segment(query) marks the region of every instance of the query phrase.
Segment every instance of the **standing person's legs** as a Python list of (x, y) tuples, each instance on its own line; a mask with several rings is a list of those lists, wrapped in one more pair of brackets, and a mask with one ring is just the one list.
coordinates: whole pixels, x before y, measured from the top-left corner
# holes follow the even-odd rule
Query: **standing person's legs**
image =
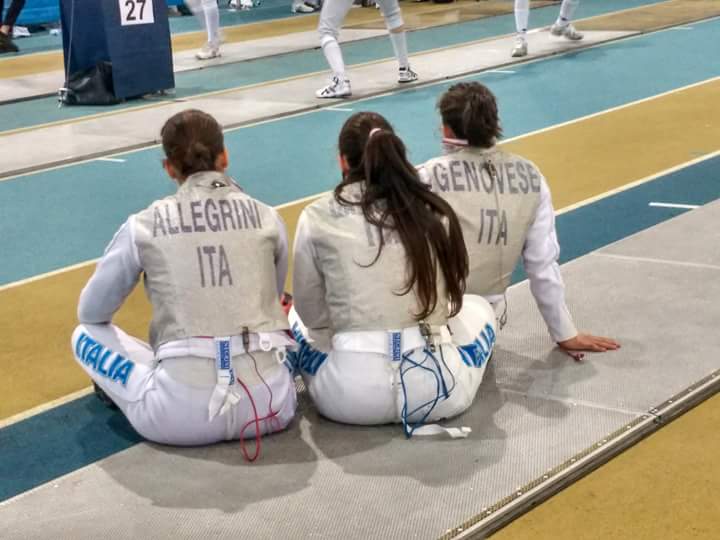
[(395, 55), (398, 61), (399, 67), (399, 75), (398, 82), (403, 83), (411, 82), (417, 80), (417, 75), (411, 70), (409, 60), (406, 34), (401, 11), (398, 0), (379, 0), (378, 3), (386, 24)]
[(323, 53), (333, 73), (330, 85), (316, 92), (316, 96), (320, 98), (327, 98), (346, 97), (351, 95), (351, 90), (349, 80), (347, 76), (344, 61), (338, 40), (340, 29), (344, 20), (352, 6), (354, 0), (328, 0), (322, 5), (318, 30), (320, 37), (320, 42)]
[[(7, 52), (18, 52), (17, 46), (13, 43), (12, 36), (12, 30), (19, 15), (25, 4), (25, 0), (12, 0), (8, 9), (7, 15), (4, 18), (0, 27), (0, 53)], [(4, 7), (4, 1), (0, 0), (0, 17), (1, 19)]]
[(559, 16), (557, 22), (566, 24), (571, 21), (575, 11), (579, 4), (579, 0), (563, 0), (560, 9)]
[[(25, 4), (26, 0), (11, 0), (11, 2), (7, 14), (4, 18), (0, 30), (4, 33), (9, 34), (15, 24), (19, 15)], [(3, 7), (2, 3), (0, 3), (0, 13), (2, 13)]]
[(558, 36), (562, 36), (572, 41), (580, 40), (584, 37), (582, 33), (578, 32), (571, 23), (572, 17), (576, 9), (579, 4), (579, 0), (563, 0), (558, 18), (551, 28), (551, 34)]
[(193, 12), (207, 33), (207, 41), (200, 51), (196, 52), (196, 57), (201, 60), (207, 60), (220, 56), (220, 45), (221, 39), (220, 32), (219, 9), (218, 10), (217, 0), (187, 0), (187, 4)]
[(515, 0), (514, 9), (517, 36), (516, 41), (511, 54), (514, 57), (521, 57), (526, 56), (528, 51), (527, 42), (527, 33), (529, 21), (529, 0)]

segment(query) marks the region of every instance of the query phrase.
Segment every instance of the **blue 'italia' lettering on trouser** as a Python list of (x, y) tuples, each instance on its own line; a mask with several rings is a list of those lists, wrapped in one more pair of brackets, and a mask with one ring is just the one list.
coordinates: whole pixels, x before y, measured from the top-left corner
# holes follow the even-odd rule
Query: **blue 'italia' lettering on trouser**
[(292, 326), (292, 332), (295, 339), (298, 344), (298, 350), (288, 352), (288, 358), (296, 370), (300, 370), (305, 373), (314, 376), (327, 358), (327, 354), (315, 349), (310, 346), (297, 323)]
[(75, 345), (75, 353), (78, 359), (100, 376), (105, 378), (113, 382), (118, 382), (126, 386), (135, 365), (132, 361), (119, 354), (108, 349), (83, 332), (79, 337)]
[(462, 359), (465, 364), (470, 367), (482, 367), (488, 360), (490, 356), (496, 340), (496, 335), (491, 325), (487, 324), (486, 326), (472, 343), (458, 347)]

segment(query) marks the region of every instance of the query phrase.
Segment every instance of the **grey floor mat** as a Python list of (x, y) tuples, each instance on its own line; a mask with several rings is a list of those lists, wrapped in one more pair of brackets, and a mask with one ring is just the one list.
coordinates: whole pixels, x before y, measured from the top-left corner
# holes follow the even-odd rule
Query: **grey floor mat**
[[(174, 449), (144, 443), (0, 505), (0, 538), (37, 538), (437, 538), (612, 433), (634, 421), (660, 403), (720, 367), (717, 351), (720, 347), (720, 270), (707, 255), (707, 236), (680, 233), (715, 228), (720, 216), (720, 202), (686, 214), (563, 267), (570, 305), (580, 328), (618, 338), (624, 346), (619, 352), (591, 356), (578, 364), (554, 349), (525, 283), (509, 291), (510, 321), (499, 337), (498, 347), (472, 410), (449, 424), (471, 426), (474, 432), (465, 440), (416, 438), (407, 442), (399, 427), (364, 428), (340, 425), (321, 419), (303, 394), (299, 416), (287, 432), (265, 439), (262, 459), (256, 464), (244, 463), (237, 443), (198, 449)], [(681, 238), (683, 243), (670, 254), (658, 247)], [(670, 262), (637, 261), (634, 256), (659, 258), (663, 254)]]

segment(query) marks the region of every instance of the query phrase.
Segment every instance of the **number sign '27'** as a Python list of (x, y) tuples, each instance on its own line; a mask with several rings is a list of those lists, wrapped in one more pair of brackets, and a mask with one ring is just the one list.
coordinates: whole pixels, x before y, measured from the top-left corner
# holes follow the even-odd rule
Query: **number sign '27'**
[(121, 25), (124, 26), (146, 24), (150, 24), (154, 23), (154, 19), (153, 0), (118, 0), (119, 4), (121, 19)]

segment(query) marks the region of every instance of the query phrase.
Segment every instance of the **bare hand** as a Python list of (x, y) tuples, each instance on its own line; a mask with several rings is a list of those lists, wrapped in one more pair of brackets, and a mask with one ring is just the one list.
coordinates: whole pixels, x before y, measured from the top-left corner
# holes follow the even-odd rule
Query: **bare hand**
[(592, 352), (605, 352), (618, 349), (620, 348), (620, 344), (614, 340), (606, 337), (593, 336), (593, 335), (580, 333), (573, 338), (558, 343), (559, 347), (578, 362), (584, 358), (583, 352), (587, 351)]

